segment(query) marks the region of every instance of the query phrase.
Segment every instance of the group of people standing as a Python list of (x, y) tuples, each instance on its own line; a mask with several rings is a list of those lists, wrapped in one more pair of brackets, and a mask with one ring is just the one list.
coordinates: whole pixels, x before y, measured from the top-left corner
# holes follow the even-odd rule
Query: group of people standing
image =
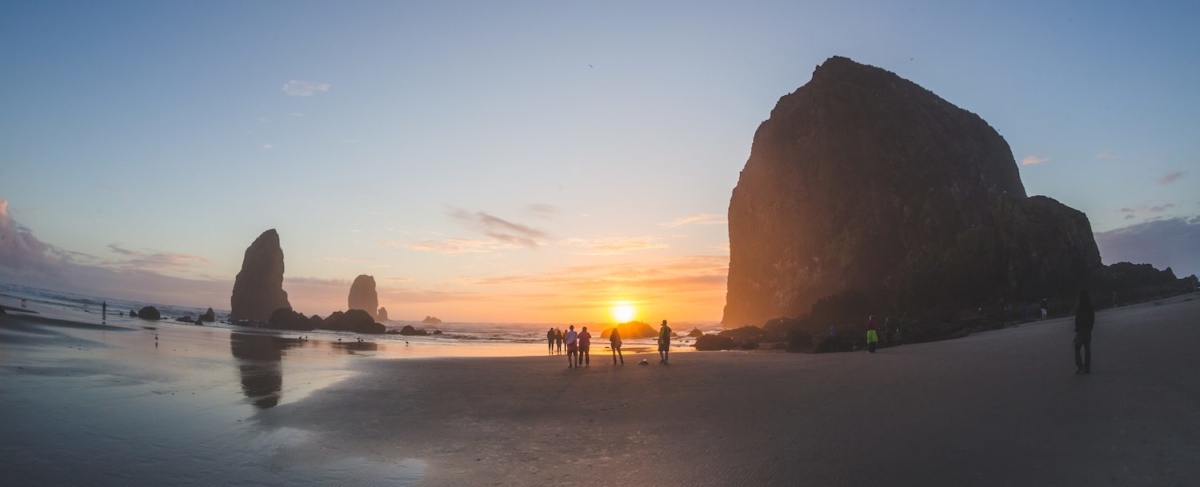
[[(568, 368), (590, 367), (590, 346), (592, 336), (585, 325), (580, 331), (576, 333), (574, 325), (570, 325), (567, 332), (563, 333), (561, 329), (550, 328), (546, 334), (549, 352), (562, 351), (565, 344), (568, 360)], [(672, 331), (664, 319), (658, 335), (658, 349), (661, 364), (669, 364), (669, 355), (671, 335)], [(625, 365), (622, 350), (623, 343), (619, 328), (614, 326), (609, 336), (610, 346), (614, 365), (618, 363)]]

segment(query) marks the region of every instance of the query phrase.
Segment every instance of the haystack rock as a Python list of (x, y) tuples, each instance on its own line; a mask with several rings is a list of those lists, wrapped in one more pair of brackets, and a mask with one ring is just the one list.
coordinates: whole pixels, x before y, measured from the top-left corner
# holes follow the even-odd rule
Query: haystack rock
[(388, 316), (387, 311), (385, 307), (380, 307), (377, 314), (377, 319), (380, 321), (386, 321), (388, 320)]
[(286, 293), (282, 288), (284, 269), (284, 258), (278, 234), (273, 228), (264, 232), (247, 248), (241, 269), (236, 277), (231, 298), (230, 320), (251, 320), (266, 324), (275, 310), (291, 307)]
[(780, 100), (755, 134), (751, 153), (732, 195), (729, 211), (730, 263), (724, 325), (761, 324), (772, 317), (805, 315), (816, 300), (834, 294), (861, 293), (877, 308), (920, 311), (960, 309), (1000, 298), (1029, 299), (1063, 295), (1081, 287), (1090, 272), (1102, 264), (1086, 215), (1041, 195), (1028, 198), (1008, 143), (981, 118), (888, 71), (835, 56), (816, 68), (810, 82)]
[(365, 275), (358, 275), (352, 283), (349, 293), (348, 300), (348, 310), (352, 310), (356, 309), (366, 311), (372, 320), (378, 319), (377, 312), (379, 306), (376, 288), (376, 284), (373, 276)]

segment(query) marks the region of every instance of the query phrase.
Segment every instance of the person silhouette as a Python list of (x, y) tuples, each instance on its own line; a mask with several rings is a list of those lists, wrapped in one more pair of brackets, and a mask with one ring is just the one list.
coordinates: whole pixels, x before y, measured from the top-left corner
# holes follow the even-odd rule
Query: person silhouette
[(576, 359), (585, 366), (590, 367), (590, 340), (591, 336), (587, 329), (586, 325), (578, 335), (579, 347), (579, 354)]
[(868, 346), (868, 353), (875, 353), (877, 343), (879, 340), (876, 323), (873, 315), (870, 315), (866, 330), (866, 339)]
[[(1094, 309), (1087, 291), (1082, 291), (1079, 296), (1079, 300), (1076, 311), (1075, 324), (1074, 352), (1077, 369), (1076, 374), (1089, 374), (1091, 362), (1091, 342), (1095, 319)], [(1081, 348), (1084, 353), (1081, 357)]]
[(556, 340), (556, 336), (555, 329), (551, 327), (546, 334), (548, 342), (548, 351), (553, 354)]
[(619, 356), (621, 365), (624, 365), (623, 355), (621, 350), (622, 342), (621, 336), (619, 331), (619, 327), (614, 326), (610, 335), (610, 345), (613, 357), (613, 363), (616, 364)]
[(565, 343), (567, 347), (567, 353), (569, 365), (569, 368), (577, 367), (578, 351), (578, 334), (574, 329), (574, 325), (570, 325), (569, 329), (564, 338)]
[(667, 325), (667, 320), (663, 320), (659, 331), (658, 344), (658, 349), (660, 356), (660, 364), (669, 364), (669, 354), (671, 335), (672, 329)]

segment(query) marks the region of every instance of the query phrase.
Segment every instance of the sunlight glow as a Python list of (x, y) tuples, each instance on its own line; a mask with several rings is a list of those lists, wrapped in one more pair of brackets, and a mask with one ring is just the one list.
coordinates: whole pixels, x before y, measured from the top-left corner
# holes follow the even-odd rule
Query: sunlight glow
[(614, 319), (619, 323), (626, 323), (632, 321), (636, 315), (636, 311), (635, 308), (627, 303), (620, 303), (610, 309), (610, 310)]

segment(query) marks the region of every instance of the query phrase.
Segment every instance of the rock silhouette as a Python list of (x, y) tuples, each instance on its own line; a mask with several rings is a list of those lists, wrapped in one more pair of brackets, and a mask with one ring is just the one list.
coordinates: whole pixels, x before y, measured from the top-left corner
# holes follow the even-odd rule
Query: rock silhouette
[(327, 330), (344, 331), (348, 331), (367, 334), (381, 334), (385, 332), (385, 327), (381, 324), (376, 323), (369, 315), (366, 311), (359, 309), (352, 309), (345, 312), (334, 312), (320, 323), (319, 327)]
[(203, 322), (215, 322), (215, 313), (212, 308), (208, 308), (205, 313), (200, 315), (197, 320)]
[[(630, 339), (651, 338), (658, 338), (658, 330), (650, 325), (636, 321), (626, 323), (620, 324), (615, 327), (619, 329), (621, 338), (626, 340)], [(612, 327), (601, 332), (601, 339), (607, 339), (611, 335)]]
[(247, 320), (263, 323), (268, 322), (272, 313), (278, 309), (291, 307), (286, 293), (282, 287), (284, 271), (284, 257), (276, 230), (271, 229), (264, 232), (247, 248), (241, 269), (236, 277), (231, 298), (230, 321)]
[(316, 328), (315, 324), (307, 317), (302, 313), (296, 312), (290, 308), (281, 308), (272, 312), (267, 324), (268, 328), (301, 331), (308, 331)]
[(373, 276), (365, 275), (360, 275), (356, 277), (351, 286), (348, 297), (348, 310), (364, 310), (374, 321), (378, 317), (377, 312), (379, 306), (376, 288), (376, 283)]
[(431, 316), (427, 316), (420, 322), (423, 324), (440, 324), (443, 322), (439, 318)]
[(386, 321), (388, 320), (388, 316), (387, 311), (385, 307), (380, 307), (377, 314), (377, 319), (380, 321)]
[(136, 315), (138, 317), (147, 320), (157, 320), (161, 319), (161, 315), (159, 311), (155, 307), (151, 306), (146, 306), (139, 310)]
[(1052, 199), (1027, 196), (1008, 143), (981, 118), (888, 71), (835, 56), (816, 68), (810, 82), (782, 98), (755, 133), (751, 154), (733, 192), (729, 210), (730, 263), (723, 323), (728, 326), (760, 324), (774, 317), (804, 315), (817, 300), (834, 294), (861, 293), (883, 308), (908, 310), (961, 309), (989, 300), (1063, 295), (1082, 286), (1090, 273), (1102, 265), (1087, 216)]

